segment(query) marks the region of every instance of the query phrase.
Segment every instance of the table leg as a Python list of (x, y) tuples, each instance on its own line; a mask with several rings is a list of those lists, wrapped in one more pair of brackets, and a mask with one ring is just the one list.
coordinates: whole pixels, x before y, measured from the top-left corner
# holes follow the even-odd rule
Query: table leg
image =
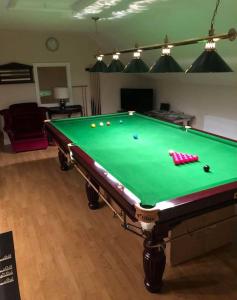
[(160, 292), (162, 285), (162, 279), (165, 268), (166, 262), (165, 249), (164, 236), (157, 235), (157, 226), (156, 224), (152, 231), (146, 233), (147, 237), (144, 242), (143, 261), (145, 276), (144, 283), (147, 290), (153, 293)]
[(99, 190), (99, 186), (97, 182), (92, 178), (90, 178), (91, 185), (89, 182), (86, 182), (85, 188), (86, 186), (86, 192), (89, 204), (88, 202), (88, 204), (89, 208), (93, 210), (99, 208), (99, 196), (97, 192), (94, 189), (91, 184), (98, 190)]
[(58, 150), (58, 158), (60, 163), (61, 169), (61, 170), (65, 171), (69, 170), (70, 166), (68, 162), (67, 158), (61, 150)]

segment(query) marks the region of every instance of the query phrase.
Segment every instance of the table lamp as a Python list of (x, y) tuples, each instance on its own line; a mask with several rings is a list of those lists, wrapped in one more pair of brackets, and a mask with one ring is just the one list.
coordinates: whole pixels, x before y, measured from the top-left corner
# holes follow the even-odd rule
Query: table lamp
[(69, 99), (69, 95), (68, 88), (66, 87), (55, 87), (54, 90), (54, 98), (58, 100), (59, 100), (59, 104), (61, 109), (65, 109), (66, 103), (66, 99)]

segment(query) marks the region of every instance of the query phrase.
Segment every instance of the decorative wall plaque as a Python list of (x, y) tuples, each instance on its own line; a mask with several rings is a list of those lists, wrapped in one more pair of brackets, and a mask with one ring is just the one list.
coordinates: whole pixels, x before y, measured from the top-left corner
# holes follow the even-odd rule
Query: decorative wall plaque
[(3, 64), (5, 65), (0, 65), (0, 84), (7, 84), (26, 83), (30, 83), (34, 82), (33, 77), (33, 66), (24, 64), (15, 63), (13, 62), (14, 63)]

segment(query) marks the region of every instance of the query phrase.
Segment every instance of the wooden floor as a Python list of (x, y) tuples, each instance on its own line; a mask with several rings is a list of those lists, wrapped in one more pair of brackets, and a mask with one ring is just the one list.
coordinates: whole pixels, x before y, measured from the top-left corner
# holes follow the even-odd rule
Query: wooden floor
[[(91, 212), (88, 208), (84, 190), (84, 181), (75, 169), (65, 172), (60, 171), (56, 157), (57, 153), (55, 146), (46, 150), (15, 154), (8, 152), (0, 152), (0, 232), (13, 230), (19, 281), (22, 300), (93, 300), (108, 300), (185, 299), (233, 299), (237, 300), (237, 243), (214, 252), (210, 255), (189, 262), (177, 267), (166, 267), (163, 294), (150, 294), (143, 287), (142, 248), (142, 240), (136, 236), (123, 230), (118, 219), (113, 218), (111, 211), (105, 206), (98, 210)], [(186, 246), (183, 251), (188, 251)]]

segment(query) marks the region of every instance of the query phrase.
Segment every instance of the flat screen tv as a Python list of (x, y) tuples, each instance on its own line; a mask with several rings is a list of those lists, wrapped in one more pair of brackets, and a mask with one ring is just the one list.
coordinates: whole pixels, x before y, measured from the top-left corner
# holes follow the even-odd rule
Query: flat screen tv
[(143, 112), (149, 111), (153, 109), (153, 89), (139, 89), (125, 88), (121, 88), (121, 109), (125, 111), (128, 111), (133, 110), (140, 113), (145, 113)]

